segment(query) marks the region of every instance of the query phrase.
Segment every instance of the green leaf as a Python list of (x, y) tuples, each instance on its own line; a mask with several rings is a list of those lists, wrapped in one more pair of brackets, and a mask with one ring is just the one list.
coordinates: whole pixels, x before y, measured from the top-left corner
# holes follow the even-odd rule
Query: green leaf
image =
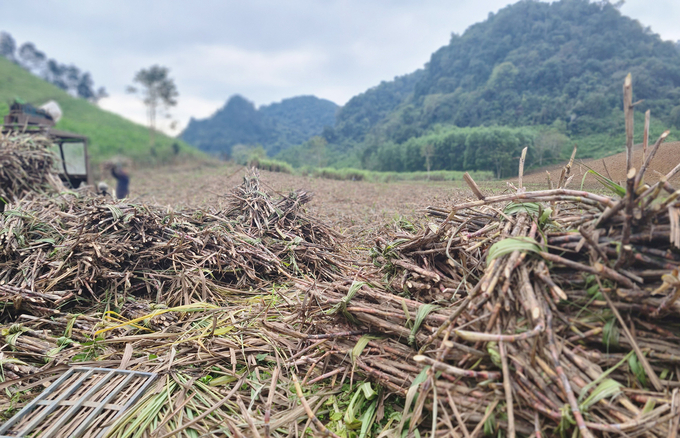
[(621, 388), (624, 386), (612, 379), (604, 379), (598, 386), (580, 406), (581, 411), (587, 411), (591, 406), (597, 403), (601, 400), (613, 397), (621, 393)]
[(610, 179), (591, 169), (584, 174), (581, 185), (581, 191), (583, 188), (584, 182), (588, 174), (592, 174), (604, 187), (608, 189), (612, 192), (620, 197), (625, 197), (626, 193), (626, 189), (616, 183)]
[(647, 387), (647, 376), (644, 368), (636, 355), (631, 355), (628, 361), (631, 370), (638, 380), (643, 387)]
[(542, 251), (541, 246), (533, 239), (529, 237), (518, 236), (516, 237), (511, 237), (497, 242), (492, 245), (488, 252), (487, 259), (487, 264), (496, 258), (509, 254), (515, 251), (526, 252), (532, 252), (537, 253)]
[(123, 213), (122, 212), (117, 206), (113, 205), (106, 205), (106, 206), (110, 211), (114, 220), (118, 220), (123, 217)]
[(71, 337), (73, 328), (76, 321), (79, 315), (77, 314), (73, 314), (75, 315), (70, 315), (70, 316), (65, 329), (64, 334), (65, 337), (69, 338)]
[(432, 304), (422, 304), (417, 310), (415, 321), (408, 339), (409, 344), (412, 345), (415, 343), (415, 336), (427, 315), (431, 312), (437, 308), (437, 306)]
[(359, 387), (353, 396), (347, 409), (345, 412), (344, 419), (346, 425), (348, 429), (357, 429), (362, 425), (362, 421), (357, 418), (362, 406), (366, 400), (370, 400), (376, 397), (377, 393), (371, 388), (370, 382), (366, 382), (359, 386)]
[(616, 319), (612, 318), (604, 325), (602, 333), (602, 340), (604, 344), (609, 350), (610, 347), (619, 348), (619, 338), (620, 334)]
[[(495, 415), (496, 414), (492, 413), (485, 422), (483, 428), (485, 437), (486, 436), (492, 436), (494, 431), (496, 428), (496, 420)], [(487, 414), (492, 405), (488, 405), (486, 409), (485, 415)]]
[(567, 403), (560, 408), (561, 417), (557, 429), (560, 434), (560, 436), (565, 437), (569, 431), (576, 422), (573, 417), (570, 406)]
[(604, 300), (604, 298), (600, 292), (600, 288), (598, 284), (593, 285), (586, 289), (588, 296), (592, 297), (595, 299)]
[(351, 300), (362, 286), (366, 284), (366, 282), (360, 282), (354, 281), (350, 287), (348, 291), (346, 296), (342, 298), (340, 302), (339, 302), (330, 309), (325, 312), (329, 315), (334, 315), (339, 312), (343, 314), (347, 319), (353, 322), (357, 322), (355, 317), (347, 311), (347, 306)]
[(540, 204), (533, 202), (511, 202), (504, 208), (503, 213), (509, 216), (514, 215), (520, 213), (526, 213), (530, 215), (534, 215), (538, 216), (540, 212), (541, 208)]
[(542, 211), (542, 212), (539, 218), (539, 225), (542, 227), (549, 221), (553, 211), (551, 208), (547, 208)]
[(352, 363), (354, 364), (363, 351), (367, 345), (369, 341), (377, 338), (367, 335), (363, 335), (357, 342), (357, 343), (354, 347), (351, 352)]
[(426, 380), (427, 378), (427, 371), (431, 367), (427, 366), (423, 368), (423, 369), (416, 377), (412, 383), (410, 388), (416, 387)]
[(236, 377), (227, 375), (217, 377), (213, 378), (209, 381), (209, 385), (213, 387), (218, 386), (225, 386), (230, 384), (238, 380)]
[(421, 372), (416, 376), (408, 390), (406, 396), (404, 403), (404, 409), (399, 424), (397, 428), (397, 433), (400, 433), (402, 431), (406, 421), (409, 416), (408, 414), (414, 399), (415, 399), (418, 394), (418, 390), (420, 386), (428, 377), (428, 371), (430, 368), (430, 366), (425, 366)]
[(488, 342), (487, 345), (487, 351), (489, 354), (492, 361), (496, 366), (501, 367), (502, 365), (502, 360), (497, 342)]
[(55, 239), (49, 238), (43, 238), (41, 239), (40, 239), (33, 241), (33, 244), (48, 243), (53, 244), (51, 245), (56, 245), (56, 243)]
[(632, 351), (622, 359), (614, 366), (608, 369), (602, 373), (599, 377), (588, 384), (582, 389), (578, 401), (580, 403), (590, 390), (593, 387), (599, 383), (603, 380), (610, 374), (615, 371), (615, 370), (629, 359), (634, 353), (634, 351)]
[(648, 398), (641, 412), (640, 416), (643, 416), (653, 411), (656, 406), (656, 399), (649, 397), (651, 398)]
[(377, 400), (370, 404), (366, 411), (363, 415), (361, 421), (362, 424), (359, 436), (359, 438), (365, 438), (369, 431), (374, 419), (374, 415), (377, 407)]

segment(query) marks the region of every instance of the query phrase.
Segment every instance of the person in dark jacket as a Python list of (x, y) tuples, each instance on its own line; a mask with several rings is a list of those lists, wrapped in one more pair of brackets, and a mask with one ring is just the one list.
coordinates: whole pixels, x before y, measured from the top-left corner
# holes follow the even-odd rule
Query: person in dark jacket
[(129, 175), (122, 165), (118, 165), (111, 168), (111, 172), (113, 177), (117, 180), (116, 191), (116, 199), (122, 199), (128, 196), (129, 192), (129, 182), (130, 178)]

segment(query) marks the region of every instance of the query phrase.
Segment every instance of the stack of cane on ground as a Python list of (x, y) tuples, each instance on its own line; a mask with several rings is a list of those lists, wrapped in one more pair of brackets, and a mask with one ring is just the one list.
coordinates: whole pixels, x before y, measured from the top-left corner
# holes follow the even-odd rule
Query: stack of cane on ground
[(49, 149), (51, 143), (48, 138), (42, 135), (28, 134), (10, 131), (6, 133), (0, 133), (0, 206), (16, 200), (29, 193), (37, 191), (42, 192), (62, 187), (53, 169), (53, 165), (55, 161), (55, 157)]
[[(157, 383), (124, 415), (109, 425), (108, 436), (374, 436), (659, 436), (676, 436), (680, 417), (680, 338), (679, 315), (680, 213), (679, 192), (668, 182), (680, 166), (650, 186), (643, 180), (665, 133), (647, 152), (639, 170), (630, 169), (625, 187), (599, 177), (613, 192), (594, 193), (568, 188), (570, 163), (550, 190), (526, 191), (521, 182), (508, 195), (486, 196), (467, 178), (478, 199), (443, 207), (428, 207), (425, 225), (380, 236), (366, 255), (339, 244), (338, 234), (304, 213), (305, 191), (277, 197), (264, 193), (257, 178), (249, 178), (232, 191), (230, 207), (222, 211), (167, 209), (74, 193), (32, 194), (10, 202), (0, 221), (0, 291), (5, 302), (3, 328), (1, 406), (11, 414), (73, 364), (158, 372)], [(627, 96), (626, 126), (632, 126), (632, 107)]]
[[(400, 426), (411, 430), (426, 423), (434, 435), (473, 436), (482, 432), (494, 435), (499, 427), (507, 436), (524, 435), (547, 436), (580, 434), (584, 436), (676, 436), (680, 417), (680, 328), (677, 323), (680, 312), (680, 249), (680, 192), (667, 182), (680, 170), (680, 165), (651, 186), (644, 184), (644, 175), (668, 131), (647, 151), (639, 172), (630, 164), (625, 188), (597, 175), (614, 196), (568, 189), (570, 163), (564, 168), (555, 189), (525, 192), (521, 180), (514, 194), (486, 197), (469, 177), (468, 182), (479, 199), (448, 208), (427, 208), (428, 214), (436, 220), (417, 234), (402, 232), (391, 240), (379, 239), (371, 255), (384, 276), (378, 281), (358, 274), (351, 287), (347, 281), (316, 289), (315, 298), (333, 314), (341, 314), (365, 329), (373, 352), (341, 356), (352, 344), (333, 343), (335, 360), (376, 379), (387, 388), (406, 397)], [(632, 107), (628, 98), (627, 125), (632, 127)], [(387, 294), (383, 289), (402, 293), (410, 299)], [(627, 150), (632, 156), (632, 131)]]

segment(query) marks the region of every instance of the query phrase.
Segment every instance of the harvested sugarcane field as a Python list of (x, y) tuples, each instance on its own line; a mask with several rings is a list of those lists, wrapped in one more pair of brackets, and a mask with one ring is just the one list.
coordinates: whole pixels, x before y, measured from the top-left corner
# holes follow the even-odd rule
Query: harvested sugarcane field
[[(673, 182), (680, 165), (659, 176), (653, 161), (667, 134), (645, 147), (644, 157), (634, 156), (623, 186), (593, 171), (601, 185), (588, 192), (574, 183), (574, 158), (540, 187), (526, 188), (522, 178), (479, 184), (467, 174), (462, 182), (394, 182), (336, 181), (264, 171), (242, 166), (201, 163), (138, 171), (139, 192), (118, 201), (87, 186), (68, 190), (56, 175), (45, 137), (10, 131), (2, 136), (1, 171), (4, 205), (1, 222), (2, 368), (2, 436), (109, 436), (113, 437), (226, 436), (557, 436), (676, 436), (680, 414), (679, 320), (680, 202)], [(645, 175), (654, 172), (656, 183), (645, 183)]]
[[(6, 17), (25, 26), (0, 30), (0, 300), (0, 438), (321, 438), (679, 438), (680, 426), (680, 42), (641, 23), (657, 10), (646, 4), (587, 0), (503, 1), (480, 22), (457, 3), (386, 6), (374, 1), (356, 2), (269, 2), (265, 13), (260, 2), (197, 2), (187, 9), (156, 0), (133, 5), (140, 17), (117, 10), (129, 0), (119, 0), (114, 9), (48, 5), (21, 22), (22, 3)], [(90, 62), (113, 88), (96, 87), (91, 73), (49, 57), (31, 41), (19, 45), (10, 34), (33, 30), (56, 55)], [(399, 57), (408, 66), (438, 30), (448, 40), (412, 73), (395, 77), (390, 62)], [(677, 22), (674, 11), (667, 7), (666, 21)]]

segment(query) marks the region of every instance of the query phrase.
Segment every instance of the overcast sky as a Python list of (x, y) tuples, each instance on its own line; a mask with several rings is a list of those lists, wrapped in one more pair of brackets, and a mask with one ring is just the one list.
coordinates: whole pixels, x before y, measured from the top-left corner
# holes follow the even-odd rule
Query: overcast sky
[[(462, 33), (470, 26), (515, 1), (501, 0), (211, 0), (30, 0), (0, 1), (0, 29), (10, 33), (19, 45), (29, 40), (49, 57), (91, 73), (97, 87), (104, 86), (110, 94), (99, 106), (145, 124), (144, 107), (138, 99), (124, 92), (137, 70), (156, 64), (168, 66), (180, 92), (179, 104), (171, 111), (182, 129), (191, 117), (206, 118), (221, 107), (232, 94), (240, 94), (260, 106), (293, 96), (313, 94), (342, 105), (353, 96), (379, 83), (421, 68), (435, 50), (448, 43), (451, 33)], [(680, 0), (626, 0), (621, 12), (649, 26), (665, 40), (680, 41)]]

